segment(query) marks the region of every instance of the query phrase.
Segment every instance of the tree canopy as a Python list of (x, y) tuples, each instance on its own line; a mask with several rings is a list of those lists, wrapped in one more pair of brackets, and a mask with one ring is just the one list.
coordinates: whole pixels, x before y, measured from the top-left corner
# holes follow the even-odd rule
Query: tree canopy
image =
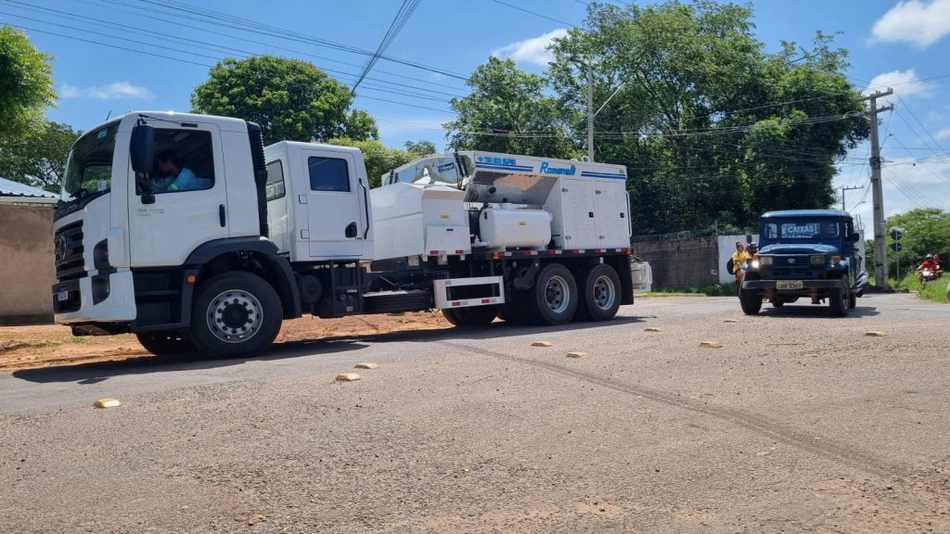
[(671, 0), (644, 7), (591, 3), (585, 27), (573, 29), (552, 45), (553, 59), (544, 78), (518, 70), (512, 62), (493, 58), (475, 70), (469, 81), (472, 94), (452, 101), (459, 118), (446, 125), (451, 146), (553, 157), (576, 157), (586, 152), (588, 76), (592, 74), (595, 111), (595, 161), (627, 165), (635, 234), (707, 229), (715, 225), (748, 228), (767, 210), (828, 207), (834, 200), (832, 184), (837, 162), (868, 134), (869, 126), (856, 90), (845, 76), (847, 51), (833, 47), (833, 38), (819, 32), (809, 48), (786, 42), (777, 53), (769, 53), (753, 34), (752, 7), (701, 0), (688, 4)]
[(265, 145), (283, 140), (306, 141), (324, 141), (345, 135), (361, 139), (373, 139), (379, 136), (374, 120), (364, 111), (356, 110), (347, 114), (354, 97), (347, 88), (308, 62), (268, 55), (261, 55), (238, 60), (231, 58), (220, 61), (210, 71), (208, 80), (195, 88), (192, 95), (192, 105), (195, 112), (236, 117), (257, 123), (262, 127)]
[(51, 57), (37, 50), (30, 42), (26, 35), (20, 31), (8, 26), (2, 26), (0, 30), (0, 119), (0, 140), (23, 135), (42, 125), (42, 121), (46, 108), (53, 105), (55, 101), (55, 92), (53, 88)]
[(17, 137), (11, 137), (0, 140), (0, 176), (22, 183), (57, 193), (60, 189), (70, 148), (79, 137), (81, 132), (74, 131), (70, 126), (54, 122), (42, 124), (38, 129)]
[[(925, 208), (887, 217), (887, 228), (900, 228), (902, 232), (902, 250), (896, 253), (890, 248), (894, 241), (889, 231), (886, 240), (888, 248), (887, 256), (889, 276), (896, 277), (898, 260), (900, 262), (902, 275), (912, 271), (923, 259), (928, 254), (939, 254), (945, 267), (950, 263), (950, 214), (939, 209)], [(868, 249), (870, 253), (867, 258), (873, 258), (873, 243)], [(869, 261), (868, 269), (873, 271), (873, 261)]]

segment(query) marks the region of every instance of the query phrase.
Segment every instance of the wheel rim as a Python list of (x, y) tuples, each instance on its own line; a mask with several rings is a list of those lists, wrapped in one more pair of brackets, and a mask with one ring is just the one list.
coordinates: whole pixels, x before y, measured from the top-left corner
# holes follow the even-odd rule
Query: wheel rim
[(593, 296), (596, 307), (602, 310), (608, 310), (612, 308), (615, 302), (617, 293), (615, 284), (609, 276), (603, 275), (595, 279), (593, 286)]
[(571, 297), (570, 290), (566, 279), (559, 275), (553, 275), (547, 282), (545, 286), (545, 301), (550, 310), (555, 313), (562, 313), (568, 309)]
[(207, 323), (210, 330), (217, 339), (227, 343), (239, 343), (244, 342), (256, 335), (260, 329), (263, 318), (261, 304), (255, 296), (243, 290), (230, 290), (221, 293), (210, 302), (207, 312)]

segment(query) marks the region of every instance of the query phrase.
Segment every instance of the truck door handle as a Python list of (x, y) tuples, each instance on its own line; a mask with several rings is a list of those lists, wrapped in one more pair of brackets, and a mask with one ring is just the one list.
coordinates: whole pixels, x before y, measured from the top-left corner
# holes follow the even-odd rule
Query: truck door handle
[(223, 204), (219, 205), (219, 219), (220, 225), (222, 228), (226, 227), (226, 210), (225, 206)]
[(141, 197), (141, 201), (143, 205), (145, 205), (154, 204), (156, 199), (154, 195), (152, 194), (146, 194)]

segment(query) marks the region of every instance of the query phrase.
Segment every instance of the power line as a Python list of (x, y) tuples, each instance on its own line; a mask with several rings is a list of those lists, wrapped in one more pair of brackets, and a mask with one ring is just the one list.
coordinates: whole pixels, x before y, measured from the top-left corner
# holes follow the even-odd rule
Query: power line
[(498, 4), (514, 9), (542, 18), (562, 24), (568, 26), (572, 28), (576, 28), (577, 26), (568, 22), (557, 19), (537, 12), (533, 11), (499, 0), (490, 0)]
[(421, 0), (404, 0), (383, 38), (372, 57), (368, 61), (350, 91), (355, 91), (379, 59), (381, 55), (390, 45), (401, 31), (418, 6)]

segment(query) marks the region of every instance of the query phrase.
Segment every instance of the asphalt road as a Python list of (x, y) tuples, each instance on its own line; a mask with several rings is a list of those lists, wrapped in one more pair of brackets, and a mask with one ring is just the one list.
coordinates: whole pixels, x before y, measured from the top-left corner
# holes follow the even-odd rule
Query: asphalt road
[[(246, 361), (165, 362), (148, 360), (19, 371), (0, 378), (0, 532), (671, 532), (950, 532), (950, 366), (950, 307), (922, 302), (908, 294), (864, 297), (852, 317), (835, 320), (824, 307), (792, 306), (744, 318), (735, 298), (643, 298), (609, 323), (532, 330), (497, 324), (483, 331), (448, 330), (300, 343), (279, 347), (270, 356)], [(333, 377), (366, 360), (381, 364), (356, 383), (336, 383)], [(116, 409), (93, 409), (93, 400), (109, 396), (125, 403)], [(587, 359), (566, 359), (568, 351), (585, 351)], [(699, 348), (702, 341), (721, 341), (720, 349)], [(537, 340), (551, 341), (552, 348), (530, 347)], [(886, 330), (887, 337), (866, 337), (871, 330)]]

